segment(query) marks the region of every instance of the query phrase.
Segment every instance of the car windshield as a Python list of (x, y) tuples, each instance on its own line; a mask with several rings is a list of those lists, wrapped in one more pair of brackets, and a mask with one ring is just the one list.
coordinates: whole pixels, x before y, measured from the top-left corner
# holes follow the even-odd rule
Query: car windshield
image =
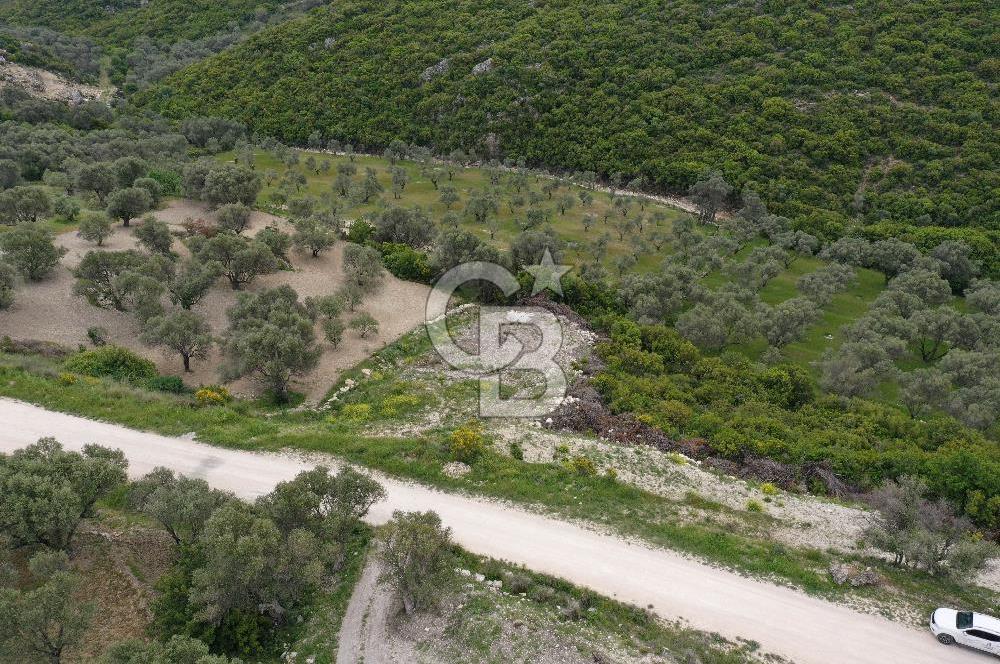
[(957, 612), (957, 629), (964, 629), (972, 627), (973, 623), (973, 612)]

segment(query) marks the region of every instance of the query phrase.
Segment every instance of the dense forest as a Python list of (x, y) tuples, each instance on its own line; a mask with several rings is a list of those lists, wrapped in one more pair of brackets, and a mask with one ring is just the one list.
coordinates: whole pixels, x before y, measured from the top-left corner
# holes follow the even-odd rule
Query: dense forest
[(827, 238), (848, 232), (855, 220), (903, 224), (897, 233), (923, 226), (972, 226), (994, 235), (1000, 228), (998, 203), (996, 82), (1000, 61), (993, 56), (997, 10), (982, 2), (916, 3), (865, 2), (844, 4), (619, 0), (584, 4), (560, 1), (533, 4), (496, 0), (492, 2), (341, 2), (260, 34), (244, 44), (183, 71), (140, 99), (146, 106), (178, 115), (195, 112), (236, 117), (260, 131), (301, 143), (317, 128), (327, 137), (382, 147), (396, 137), (446, 153), (454, 147), (556, 168), (645, 179), (652, 188), (683, 193), (705, 169), (719, 169), (736, 190), (757, 190), (774, 212), (793, 218), (802, 229)]
[(45, 0), (38, 1), (18, 0), (3, 0), (0, 4), (0, 14), (6, 22), (18, 25), (42, 26), (62, 32), (85, 35), (100, 43), (117, 46), (129, 46), (140, 36), (171, 41), (201, 38), (224, 30), (233, 24), (246, 23), (281, 5), (281, 0)]

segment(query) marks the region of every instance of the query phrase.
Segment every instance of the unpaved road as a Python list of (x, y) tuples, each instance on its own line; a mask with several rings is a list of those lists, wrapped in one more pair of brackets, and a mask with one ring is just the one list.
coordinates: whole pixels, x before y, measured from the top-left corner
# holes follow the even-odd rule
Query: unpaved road
[[(687, 559), (679, 555), (591, 532), (581, 527), (512, 508), (380, 477), (387, 490), (387, 500), (373, 507), (369, 519), (376, 524), (387, 520), (394, 509), (437, 511), (459, 544), (474, 552), (519, 563), (538, 571), (562, 577), (611, 597), (652, 608), (664, 618), (686, 618), (693, 627), (758, 641), (764, 649), (806, 664), (884, 664), (889, 661), (910, 664), (956, 664), (993, 661), (986, 655), (939, 645), (928, 632), (904, 627), (879, 617), (870, 616), (787, 589), (749, 579)], [(160, 465), (184, 474), (202, 477), (213, 485), (250, 499), (267, 492), (278, 482), (290, 478), (311, 464), (288, 456), (260, 454), (229, 450), (52, 412), (24, 403), (0, 398), (0, 451), (8, 452), (51, 435), (73, 450), (91, 442), (122, 449), (130, 461), (130, 473), (139, 476)]]

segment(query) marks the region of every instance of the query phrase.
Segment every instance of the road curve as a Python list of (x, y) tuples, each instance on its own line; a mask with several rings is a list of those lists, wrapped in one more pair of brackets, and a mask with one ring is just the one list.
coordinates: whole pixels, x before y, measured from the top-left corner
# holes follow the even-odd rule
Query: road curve
[[(526, 565), (534, 570), (560, 577), (623, 601), (648, 606), (666, 619), (683, 618), (696, 628), (757, 641), (764, 649), (803, 664), (882, 664), (892, 661), (914, 664), (957, 664), (993, 661), (987, 655), (940, 645), (925, 631), (909, 628), (788, 589), (750, 579), (663, 551), (628, 542), (530, 512), (381, 477), (388, 499), (372, 508), (370, 519), (374, 524), (386, 521), (394, 510), (435, 510), (453, 531), (455, 540), (470, 551)], [(130, 473), (136, 477), (160, 466), (205, 479), (212, 485), (250, 499), (269, 491), (277, 482), (291, 478), (311, 464), (288, 456), (229, 450), (54, 412), (17, 401), (0, 398), (0, 451), (9, 452), (51, 435), (69, 449), (80, 449), (84, 444), (95, 443), (123, 450), (130, 462)]]

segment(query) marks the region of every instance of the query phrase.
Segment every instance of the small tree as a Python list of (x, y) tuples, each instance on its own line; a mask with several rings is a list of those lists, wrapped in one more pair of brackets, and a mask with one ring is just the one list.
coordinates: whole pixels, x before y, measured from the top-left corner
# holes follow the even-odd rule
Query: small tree
[(58, 263), (62, 256), (67, 252), (66, 248), (55, 246), (52, 233), (40, 225), (33, 223), (24, 223), (7, 232), (0, 235), (0, 247), (6, 260), (11, 264), (27, 279), (37, 281), (46, 277)]
[(194, 544), (200, 535), (206, 522), (217, 509), (236, 498), (230, 494), (210, 488), (206, 480), (175, 475), (170, 469), (157, 468), (130, 486), (128, 492), (128, 500), (131, 507), (148, 515), (160, 523), (177, 544)]
[(345, 330), (345, 326), (343, 322), (340, 318), (330, 318), (323, 321), (322, 326), (323, 332), (325, 337), (335, 350), (342, 342)]
[(81, 218), (79, 225), (78, 233), (79, 237), (91, 242), (95, 242), (98, 246), (102, 246), (105, 239), (111, 236), (113, 232), (112, 226), (109, 218), (105, 214), (87, 211)]
[(395, 511), (392, 519), (378, 534), (378, 556), (384, 568), (381, 580), (391, 585), (399, 597), (407, 615), (434, 605), (449, 572), (448, 566), (451, 556), (451, 530), (443, 527), (439, 516), (433, 512), (407, 512)]
[(896, 481), (889, 481), (869, 495), (868, 500), (876, 511), (863, 537), (871, 546), (892, 554), (894, 565), (901, 566), (909, 564), (935, 575), (953, 575), (960, 578), (965, 578), (981, 570), (988, 560), (997, 555), (996, 544), (973, 536), (970, 522), (966, 518), (957, 516), (944, 500), (932, 501), (927, 499), (928, 487), (920, 478), (905, 476)]
[(140, 226), (134, 231), (134, 235), (141, 246), (151, 252), (172, 258), (173, 254), (171, 250), (173, 239), (168, 225), (164, 222), (151, 215), (147, 215)]
[(451, 185), (445, 185), (440, 188), (440, 194), (439, 198), (440, 202), (444, 204), (449, 211), (455, 203), (460, 202), (460, 197), (456, 188)]
[(367, 313), (361, 313), (350, 321), (349, 327), (357, 332), (362, 339), (378, 334), (379, 325), (376, 319)]
[(0, 494), (5, 498), (0, 503), (0, 519), (4, 532), (15, 546), (39, 544), (60, 550), (68, 550), (81, 520), (92, 515), (95, 502), (126, 481), (127, 463), (121, 453), (92, 445), (85, 447), (82, 454), (65, 451), (55, 439), (45, 438), (8, 456), (0, 455)]
[(39, 186), (29, 185), (31, 186), (18, 186), (0, 193), (0, 218), (4, 224), (13, 224), (35, 222), (49, 214), (52, 209), (52, 201), (47, 191)]
[(232, 203), (221, 206), (217, 212), (217, 216), (219, 227), (240, 234), (249, 227), (252, 212), (250, 208), (241, 203)]
[(251, 240), (229, 232), (222, 232), (206, 240), (200, 240), (192, 244), (192, 250), (199, 259), (208, 263), (214, 262), (221, 267), (221, 273), (228, 279), (233, 290), (238, 290), (250, 283), (259, 275), (273, 273), (279, 268), (279, 263), (271, 248), (259, 240)]
[(296, 233), (292, 236), (292, 241), (295, 246), (310, 251), (313, 258), (318, 257), (319, 253), (332, 247), (336, 240), (336, 232), (326, 219), (320, 216), (314, 215), (301, 219), (295, 222)]
[(16, 271), (14, 267), (5, 262), (0, 261), (0, 310), (7, 309), (14, 303), (15, 297)]
[(162, 316), (154, 317), (148, 320), (142, 338), (147, 344), (166, 347), (181, 355), (185, 372), (190, 372), (190, 362), (192, 358), (205, 359), (214, 341), (209, 327), (203, 318), (194, 312), (182, 309)]
[(315, 346), (314, 324), (305, 307), (298, 302), (297, 294), (289, 287), (285, 286), (256, 294), (243, 294), (236, 306), (229, 310), (230, 327), (223, 347), (229, 361), (228, 373), (234, 377), (253, 374), (263, 380), (279, 402), (287, 401), (289, 385), (294, 377), (305, 374), (315, 368), (322, 351)]
[(147, 190), (139, 187), (130, 187), (130, 188), (118, 190), (111, 195), (108, 200), (107, 212), (108, 216), (122, 221), (125, 228), (130, 225), (131, 220), (148, 211), (152, 206), (152, 198)]
[(222, 273), (222, 267), (217, 261), (206, 262), (195, 258), (191, 258), (183, 264), (167, 287), (172, 302), (186, 310), (190, 309), (204, 297), (218, 278)]
[[(79, 601), (80, 578), (70, 570), (68, 558), (64, 552), (41, 552), (35, 554), (28, 564), (34, 582), (23, 590), (0, 590), (0, 617), (4, 617), (4, 625), (0, 629), (0, 650), (16, 658), (10, 661), (28, 661), (40, 658), (53, 664), (59, 664), (66, 649), (80, 642), (89, 627), (95, 608), (92, 603)], [(4, 640), (4, 634), (10, 635)]]

